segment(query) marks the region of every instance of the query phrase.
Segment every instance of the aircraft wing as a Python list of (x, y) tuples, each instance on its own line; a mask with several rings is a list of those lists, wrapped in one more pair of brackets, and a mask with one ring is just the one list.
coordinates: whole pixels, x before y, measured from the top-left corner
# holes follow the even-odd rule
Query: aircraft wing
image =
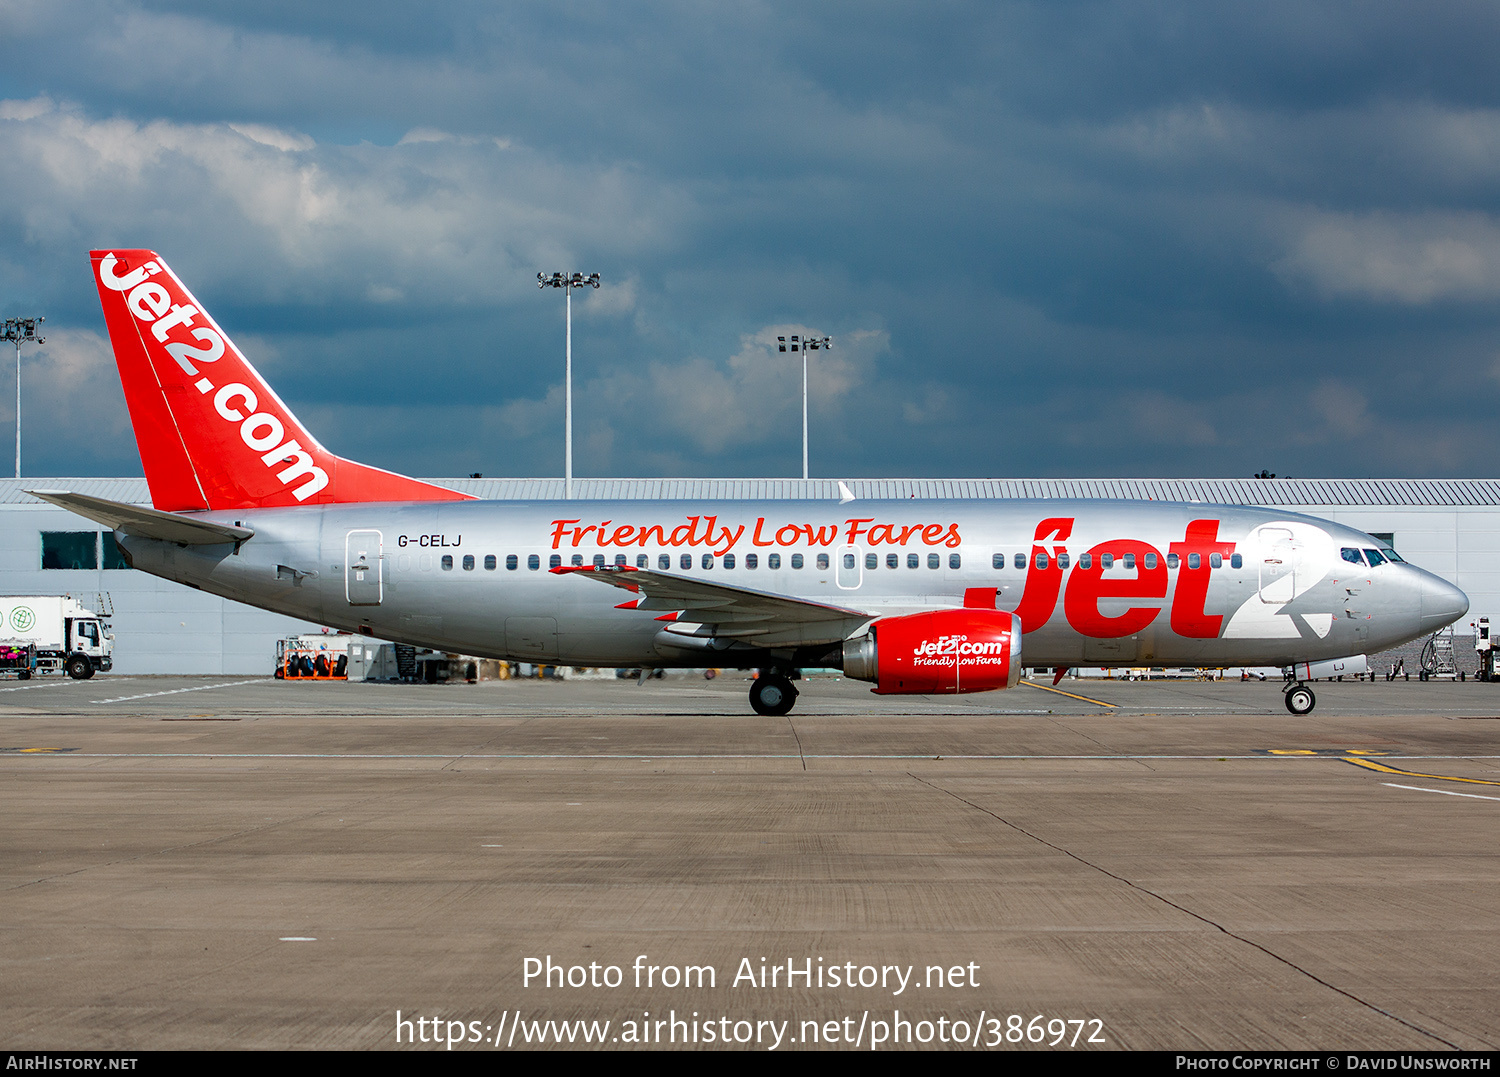
[(621, 604), (620, 608), (676, 613), (680, 616), (659, 618), (682, 626), (701, 625), (708, 631), (683, 633), (741, 640), (760, 646), (782, 646), (840, 642), (870, 622), (875, 615), (865, 611), (810, 601), (742, 587), (629, 566), (561, 566), (550, 571), (559, 574), (576, 574), (641, 595), (637, 600)]
[(129, 535), (162, 540), (185, 545), (210, 545), (245, 541), (254, 535), (254, 530), (209, 521), (97, 497), (64, 491), (28, 490), (31, 495)]

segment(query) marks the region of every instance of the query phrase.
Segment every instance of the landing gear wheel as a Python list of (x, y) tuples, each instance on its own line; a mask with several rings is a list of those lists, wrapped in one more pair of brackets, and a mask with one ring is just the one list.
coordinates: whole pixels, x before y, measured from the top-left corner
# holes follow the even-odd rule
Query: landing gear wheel
[(66, 671), (70, 677), (76, 680), (84, 680), (90, 678), (94, 672), (92, 663), (88, 658), (81, 655), (76, 655), (69, 658), (66, 663)]
[(1304, 715), (1310, 713), (1314, 708), (1316, 700), (1314, 694), (1311, 689), (1303, 685), (1298, 685), (1285, 692), (1285, 703), (1289, 712), (1295, 715)]
[(791, 711), (798, 695), (797, 691), (786, 678), (774, 675), (764, 675), (752, 682), (750, 690), (750, 704), (757, 714), (768, 716), (783, 716)]

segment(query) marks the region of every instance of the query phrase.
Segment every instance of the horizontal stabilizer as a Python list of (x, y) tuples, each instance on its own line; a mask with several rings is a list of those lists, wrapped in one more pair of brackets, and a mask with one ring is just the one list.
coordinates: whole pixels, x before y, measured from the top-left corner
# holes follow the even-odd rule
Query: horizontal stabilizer
[(171, 542), (183, 545), (206, 545), (245, 541), (255, 535), (253, 530), (91, 496), (64, 491), (28, 490), (31, 495), (129, 535)]

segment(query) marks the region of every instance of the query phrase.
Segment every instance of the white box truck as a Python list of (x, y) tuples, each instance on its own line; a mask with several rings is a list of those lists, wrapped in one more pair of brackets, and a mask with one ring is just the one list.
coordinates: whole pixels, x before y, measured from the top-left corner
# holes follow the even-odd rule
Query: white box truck
[(33, 595), (29, 596), (0, 596), (0, 642), (35, 646), (37, 672), (66, 671), (72, 678), (82, 680), (112, 668), (113, 635), (106, 615), (84, 606), (69, 595)]

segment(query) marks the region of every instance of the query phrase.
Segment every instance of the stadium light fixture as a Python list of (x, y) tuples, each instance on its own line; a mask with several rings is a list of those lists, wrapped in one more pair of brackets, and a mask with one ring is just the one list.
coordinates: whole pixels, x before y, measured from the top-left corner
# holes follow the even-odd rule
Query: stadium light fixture
[(802, 421), (803, 447), (802, 460), (803, 480), (809, 479), (808, 424), (808, 372), (807, 353), (821, 349), (831, 349), (831, 337), (801, 337), (795, 334), (789, 337), (777, 336), (780, 353), (802, 351)]
[(16, 396), (15, 429), (16, 441), (15, 476), (18, 480), (21, 476), (21, 346), (23, 342), (41, 344), (45, 342), (45, 338), (37, 335), (37, 326), (46, 320), (44, 316), (36, 318), (16, 318), (6, 319), (3, 324), (3, 334), (0, 339), (14, 343), (16, 351)]
[(557, 272), (548, 275), (538, 272), (537, 277), (539, 288), (553, 287), (564, 289), (566, 297), (566, 363), (565, 386), (565, 497), (570, 500), (573, 496), (572, 481), (572, 372), (571, 347), (571, 291), (575, 288), (590, 286), (596, 289), (600, 287), (600, 274), (594, 273), (586, 276), (576, 272), (569, 274)]

